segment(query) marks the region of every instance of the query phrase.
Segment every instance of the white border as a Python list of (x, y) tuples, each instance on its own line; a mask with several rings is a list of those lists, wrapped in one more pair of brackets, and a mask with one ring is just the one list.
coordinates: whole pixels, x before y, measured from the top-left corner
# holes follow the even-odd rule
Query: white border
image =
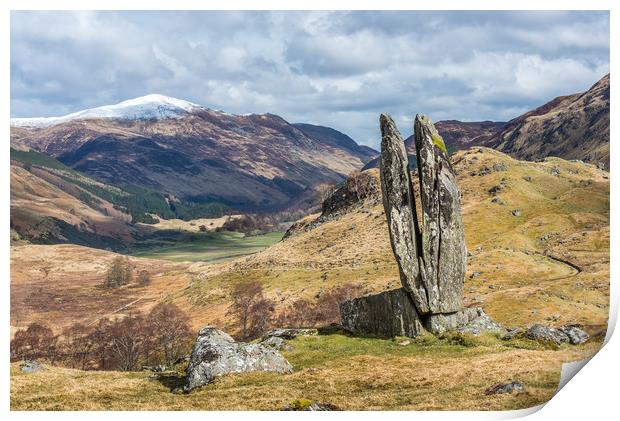
[[(90, 1), (66, 0), (46, 1), (42, 0), (6, 1), (2, 3), (3, 11), (0, 22), (3, 34), (1, 48), (3, 64), (1, 68), (3, 97), (0, 103), (1, 118), (5, 142), (9, 140), (10, 72), (10, 10), (122, 10), (196, 10), (201, 9), (224, 10), (326, 10), (383, 9), (456, 10), (611, 10), (611, 68), (615, 68), (618, 58), (616, 51), (619, 37), (618, 28), (620, 12), (620, 2), (600, 0), (579, 1), (575, 0), (554, 1), (534, 0), (507, 1), (471, 0), (466, 2), (455, 0), (439, 0), (420, 2), (410, 2), (402, 0), (384, 0), (380, 2), (368, 0), (342, 0), (336, 3), (332, 0), (296, 1), (273, 0), (269, 1), (231, 0), (214, 2), (183, 0), (168, 1), (162, 0), (141, 1), (137, 0), (94, 0)], [(611, 247), (611, 300), (609, 329), (604, 348), (546, 405), (521, 411), (487, 412), (394, 412), (372, 413), (368, 412), (320, 413), (322, 417), (336, 417), (350, 419), (383, 417), (395, 419), (411, 419), (453, 420), (508, 419), (532, 414), (531, 419), (541, 420), (554, 419), (609, 419), (617, 417), (618, 411), (617, 384), (620, 364), (617, 357), (620, 353), (620, 340), (611, 334), (616, 324), (618, 305), (617, 271), (619, 259), (617, 250)], [(4, 219), (0, 230), (4, 293), (2, 297), (5, 311), (1, 326), (4, 340), (0, 350), (2, 359), (2, 412), (14, 419), (26, 419), (33, 415), (65, 420), (89, 418), (100, 419), (107, 418), (111, 415), (104, 412), (83, 414), (78, 412), (34, 413), (8, 413), (10, 392), (8, 339), (9, 335), (9, 311), (10, 307), (9, 278), (9, 193), (10, 189), (8, 144), (0, 150), (1, 157), (0, 168), (4, 169), (0, 192), (4, 205), (0, 210)], [(243, 413), (235, 412), (186, 412), (179, 416), (195, 419), (215, 416), (219, 421), (236, 419)], [(618, 209), (618, 183), (612, 170), (611, 195), (612, 216), (611, 225), (611, 239), (617, 238), (618, 231), (613, 215)], [(152, 418), (167, 419), (171, 414), (166, 412), (114, 413), (115, 418)], [(274, 417), (318, 417), (319, 413), (263, 413), (247, 414), (253, 418), (266, 419)], [(618, 107), (612, 106), (611, 134), (616, 134), (618, 127)], [(616, 84), (611, 83), (611, 98), (620, 98)], [(616, 163), (614, 150), (612, 146), (611, 162)]]

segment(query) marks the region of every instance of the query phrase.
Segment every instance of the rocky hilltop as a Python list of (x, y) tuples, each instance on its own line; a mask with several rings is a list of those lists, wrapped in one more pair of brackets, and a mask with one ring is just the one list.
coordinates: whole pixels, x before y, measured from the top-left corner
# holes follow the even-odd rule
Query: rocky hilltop
[(586, 92), (556, 98), (549, 102), (508, 122), (501, 131), (480, 143), (509, 154), (520, 159), (533, 160), (542, 159), (548, 156), (555, 156), (567, 159), (576, 159), (595, 164), (609, 171), (610, 158), (610, 75), (607, 74)]
[(318, 126), (296, 127), (277, 115), (269, 114), (234, 115), (163, 96), (152, 95), (109, 106), (101, 107), (56, 118), (12, 119), (11, 147), (23, 149), (29, 148), (56, 158), (64, 164), (97, 180), (119, 186), (129, 185), (149, 188), (193, 203), (219, 203), (241, 210), (273, 210), (285, 207), (303, 192), (319, 184), (342, 181), (351, 171), (361, 168), (374, 154), (369, 148), (361, 147), (340, 132)]

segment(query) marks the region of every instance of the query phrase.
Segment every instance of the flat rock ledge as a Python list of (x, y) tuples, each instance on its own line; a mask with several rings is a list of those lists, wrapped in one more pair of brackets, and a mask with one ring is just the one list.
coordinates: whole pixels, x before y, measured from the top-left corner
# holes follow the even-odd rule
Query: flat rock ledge
[(385, 337), (405, 336), (413, 338), (427, 331), (436, 334), (440, 334), (447, 331), (455, 331), (471, 333), (477, 335), (485, 331), (505, 333), (504, 328), (485, 314), (481, 308), (465, 308), (456, 312), (437, 314), (419, 315), (410, 294), (402, 288), (343, 302), (340, 308), (343, 329), (355, 335)]
[(313, 328), (277, 328), (269, 331), (263, 335), (262, 340), (265, 341), (270, 338), (274, 337), (289, 340), (296, 338), (298, 336), (318, 336), (318, 330)]
[(182, 391), (186, 393), (193, 389), (210, 383), (217, 377), (227, 374), (258, 371), (274, 372), (283, 374), (292, 372), (294, 367), (274, 348), (260, 344), (254, 344), (237, 342), (227, 334), (213, 327), (207, 326), (200, 330), (191, 354), (185, 384)]

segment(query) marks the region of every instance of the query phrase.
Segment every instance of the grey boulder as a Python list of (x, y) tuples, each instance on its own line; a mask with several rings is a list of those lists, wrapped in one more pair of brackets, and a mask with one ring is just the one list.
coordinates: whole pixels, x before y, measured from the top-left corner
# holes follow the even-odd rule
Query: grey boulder
[(584, 343), (589, 339), (589, 335), (584, 331), (575, 326), (569, 325), (561, 328), (560, 329), (563, 333), (567, 335), (571, 344), (575, 345)]
[(277, 336), (270, 336), (260, 342), (261, 344), (272, 348), (278, 350), (288, 351), (292, 351), (293, 347), (289, 344), (282, 338)]
[(469, 333), (477, 335), (483, 332), (493, 332), (504, 333), (505, 329), (484, 312), (482, 308), (476, 307), (468, 307), (456, 312), (448, 313), (427, 315), (422, 318), (424, 326), (430, 333), (439, 334), (449, 331), (457, 331), (463, 333)]
[(521, 382), (517, 381), (510, 381), (512, 382), (501, 384), (497, 384), (488, 388), (485, 392), (486, 395), (500, 394), (518, 392), (516, 393), (525, 392), (525, 387)]
[(38, 361), (34, 360), (25, 360), (20, 366), (20, 371), (26, 373), (32, 373), (40, 371), (42, 368), (42, 366)]
[(213, 327), (206, 326), (200, 330), (191, 354), (187, 371), (186, 382), (183, 388), (185, 392), (212, 382), (216, 377), (234, 373), (261, 371), (281, 373), (290, 373), (294, 370), (291, 365), (279, 352), (272, 348), (261, 344), (253, 344), (237, 342), (227, 334)]
[(545, 343), (553, 343), (557, 345), (570, 342), (570, 339), (568, 335), (562, 331), (558, 329), (538, 324), (534, 324), (526, 329), (524, 333), (524, 337), (538, 342)]

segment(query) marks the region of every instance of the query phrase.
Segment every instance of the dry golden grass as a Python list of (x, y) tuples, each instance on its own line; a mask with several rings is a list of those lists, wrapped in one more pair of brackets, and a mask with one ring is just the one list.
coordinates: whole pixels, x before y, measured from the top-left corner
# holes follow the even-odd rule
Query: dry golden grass
[[(467, 305), (481, 305), (498, 321), (510, 327), (535, 323), (555, 324), (582, 323), (590, 333), (597, 333), (606, 325), (609, 303), (609, 183), (608, 173), (587, 164), (551, 158), (539, 163), (518, 161), (486, 147), (457, 152), (453, 159), (463, 194), (462, 205), (467, 245), (471, 255), (468, 259), (468, 274), (465, 281), (465, 301)], [(204, 322), (218, 322), (223, 317), (213, 308), (224, 309), (228, 294), (235, 283), (249, 279), (259, 280), (271, 298), (284, 305), (300, 297), (312, 298), (319, 291), (349, 282), (363, 285), (368, 292), (397, 288), (400, 284), (381, 203), (361, 207), (309, 231), (294, 236), (254, 255), (222, 265), (193, 265), (190, 270), (193, 274), (192, 284), (172, 298), (197, 313)], [(494, 204), (489, 189), (500, 184), (504, 188), (498, 195), (506, 204)], [(479, 177), (480, 170), (495, 167), (500, 169)], [(512, 210), (521, 210), (521, 216), (513, 216)], [(563, 261), (579, 266), (578, 270)]]
[[(181, 382), (176, 374), (153, 375), (147, 372), (124, 373), (118, 372), (88, 372), (46, 366), (41, 372), (25, 374), (20, 371), (18, 363), (11, 366), (11, 410), (215, 410), (280, 410), (299, 398), (331, 403), (348, 410), (495, 410), (525, 408), (545, 402), (552, 397), (557, 387), (562, 362), (582, 359), (592, 355), (600, 344), (592, 343), (581, 346), (565, 346), (558, 350), (544, 350), (535, 344), (519, 343), (534, 349), (514, 348), (492, 337), (465, 338), (466, 347), (451, 340), (423, 337), (406, 346), (399, 345), (399, 340), (385, 340), (328, 335), (316, 337), (297, 338), (291, 342), (295, 350), (284, 354), (295, 367), (294, 374), (251, 373), (222, 377), (214, 383), (185, 395), (174, 395), (169, 391)], [(526, 393), (487, 396), (483, 392), (492, 384), (517, 379), (526, 385)]]
[(151, 284), (144, 287), (131, 284), (115, 289), (102, 288), (107, 266), (118, 254), (107, 251), (67, 244), (65, 245), (27, 245), (11, 247), (11, 331), (25, 327), (32, 322), (40, 322), (48, 325), (58, 332), (65, 327), (77, 322), (85, 324), (95, 323), (99, 318), (124, 315), (131, 311), (146, 310), (165, 298), (169, 292), (183, 288), (187, 283), (187, 276), (182, 272), (186, 266), (167, 261), (139, 258), (130, 258), (137, 271), (146, 269), (151, 275)]
[[(295, 351), (286, 355), (297, 371), (287, 377), (261, 373), (230, 376), (185, 397), (168, 393), (174, 376), (165, 381), (149, 380), (147, 373), (100, 373), (48, 368), (42, 373), (25, 375), (12, 366), (11, 409), (280, 409), (299, 397), (329, 402), (347, 409), (516, 409), (548, 401), (558, 385), (561, 363), (585, 358), (598, 351), (599, 341), (551, 350), (525, 343), (512, 345), (490, 338), (473, 339), (475, 346), (464, 346), (421, 338), (405, 348), (388, 341), (334, 335), (294, 340)], [(496, 320), (509, 327), (541, 323), (554, 326), (577, 323), (596, 336), (606, 329), (609, 307), (609, 174), (583, 163), (551, 159), (536, 163), (518, 161), (489, 149), (475, 148), (457, 153), (453, 159), (463, 194), (462, 205), (469, 257), (465, 289), (465, 304), (481, 306)], [(257, 254), (226, 263), (179, 265), (144, 262), (161, 270), (154, 281), (148, 302), (173, 301), (190, 314), (194, 328), (208, 323), (229, 329), (225, 314), (233, 284), (247, 280), (258, 280), (280, 309), (299, 297), (313, 298), (319, 291), (349, 282), (363, 285), (369, 293), (400, 287), (381, 203), (361, 207), (305, 233), (300, 233)], [(66, 297), (78, 292), (75, 299), (85, 310), (97, 300), (83, 295), (95, 292), (96, 277), (102, 275), (96, 264), (105, 252), (73, 246), (40, 246), (40, 249), (12, 247), (12, 295), (15, 291), (63, 291)], [(483, 391), (492, 384), (513, 379), (523, 380), (528, 390), (527, 394), (486, 396)], [(64, 310), (53, 313), (31, 307), (27, 317), (65, 322), (79, 314)], [(41, 280), (40, 270), (49, 261), (57, 262), (49, 282)], [(499, 195), (505, 204), (493, 203), (489, 189), (501, 184)], [(495, 167), (500, 170), (477, 176), (482, 169)], [(112, 298), (100, 305), (109, 309)], [(520, 216), (514, 216), (512, 210), (520, 210)]]

